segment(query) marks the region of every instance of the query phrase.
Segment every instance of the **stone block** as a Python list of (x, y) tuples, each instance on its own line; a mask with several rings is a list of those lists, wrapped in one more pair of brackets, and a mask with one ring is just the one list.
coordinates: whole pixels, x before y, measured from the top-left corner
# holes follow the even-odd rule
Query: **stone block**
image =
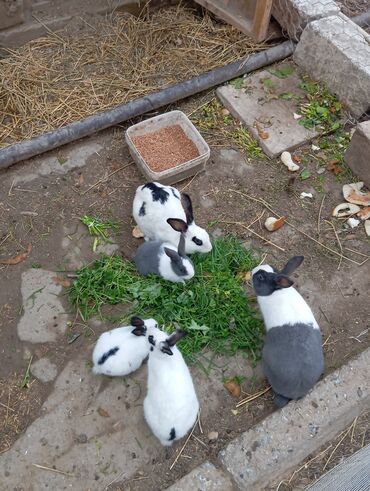
[(6, 29), (21, 23), (24, 22), (23, 0), (0, 0), (0, 30)]
[(218, 456), (241, 490), (259, 491), (271, 485), (298, 466), (307, 456), (316, 451), (349, 425), (362, 411), (370, 408), (370, 387), (368, 382), (370, 378), (370, 348), (341, 368), (328, 375), (303, 399), (290, 403), (282, 409), (276, 411), (260, 423), (232, 441)]
[(340, 10), (337, 4), (334, 0), (275, 0), (273, 3), (272, 14), (279, 23), (283, 29), (289, 36), (293, 40), (299, 40), (303, 30), (309, 22), (319, 19), (337, 14)]
[(193, 490), (202, 491), (232, 491), (234, 488), (231, 478), (221, 470), (217, 469), (214, 465), (209, 462), (206, 462), (193, 470), (188, 474), (167, 489), (167, 491), (195, 491)]
[(357, 175), (370, 190), (370, 121), (366, 121), (358, 124), (355, 133), (354, 133), (349, 146), (344, 155), (344, 159), (355, 175)]
[(294, 60), (310, 77), (325, 83), (329, 89), (339, 97), (357, 117), (368, 111), (370, 104), (370, 46), (368, 42), (366, 33), (360, 28), (343, 16), (333, 16), (312, 22), (305, 28), (294, 54)]

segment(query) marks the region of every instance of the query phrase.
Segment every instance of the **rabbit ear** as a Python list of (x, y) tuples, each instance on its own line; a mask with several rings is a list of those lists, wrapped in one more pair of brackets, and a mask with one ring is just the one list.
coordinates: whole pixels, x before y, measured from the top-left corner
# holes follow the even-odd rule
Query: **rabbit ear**
[(185, 212), (186, 216), (187, 224), (189, 225), (194, 222), (193, 210), (192, 203), (191, 199), (189, 195), (185, 193), (181, 193), (181, 202)]
[(186, 257), (185, 246), (185, 239), (183, 234), (181, 234), (178, 247), (178, 254), (182, 257)]
[(168, 339), (167, 337), (166, 343), (171, 347), (175, 346), (176, 343), (188, 334), (185, 331), (181, 330), (176, 330)]
[(188, 227), (187, 223), (181, 219), (173, 218), (169, 218), (168, 217), (167, 222), (174, 230), (178, 232), (184, 233), (187, 231)]
[(131, 322), (130, 320), (132, 326), (135, 327), (131, 332), (133, 334), (137, 336), (145, 336), (147, 330), (143, 320), (138, 317), (135, 316), (131, 318)]
[(294, 281), (289, 278), (289, 277), (282, 274), (277, 274), (274, 279), (274, 283), (280, 288), (287, 288), (293, 285), (294, 283)]
[(161, 348), (161, 352), (171, 356), (173, 355), (173, 353), (168, 344), (166, 340), (165, 342), (161, 343), (162, 344), (160, 350)]
[(281, 271), (281, 274), (289, 276), (291, 274), (300, 266), (304, 259), (304, 256), (294, 256), (288, 261)]
[(178, 252), (172, 249), (165, 247), (164, 246), (164, 251), (167, 256), (172, 260), (170, 261), (175, 261), (179, 259), (179, 255)]
[(144, 326), (144, 321), (140, 318), (136, 316), (133, 316), (130, 321), (131, 325), (135, 327), (140, 327)]

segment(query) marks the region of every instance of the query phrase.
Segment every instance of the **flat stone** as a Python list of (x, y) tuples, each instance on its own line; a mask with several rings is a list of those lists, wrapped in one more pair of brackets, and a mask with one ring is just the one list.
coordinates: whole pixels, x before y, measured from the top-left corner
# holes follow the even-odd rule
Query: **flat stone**
[(69, 319), (62, 304), (59, 296), (62, 291), (62, 286), (55, 283), (53, 279), (57, 273), (41, 269), (29, 269), (22, 274), (21, 292), (23, 300), (23, 308), (24, 312), (17, 326), (18, 335), (21, 341), (27, 341), (33, 343), (51, 342), (57, 340), (58, 337), (66, 331), (67, 325), (66, 323)]
[(368, 188), (370, 188), (370, 121), (366, 121), (357, 125), (356, 130), (353, 135), (349, 146), (344, 155), (344, 159), (353, 172), (355, 174), (365, 183)]
[(303, 30), (309, 22), (336, 14), (340, 11), (339, 7), (334, 0), (278, 0), (273, 2), (272, 10), (272, 14), (292, 40), (299, 40)]
[(355, 116), (360, 116), (370, 108), (370, 49), (369, 36), (360, 28), (344, 16), (337, 15), (315, 21), (308, 24), (303, 33), (294, 53), (294, 61), (307, 72), (310, 77), (325, 83), (330, 90), (342, 101), (348, 106)]
[(310, 454), (314, 452), (345, 428), (364, 410), (370, 407), (370, 388), (368, 382), (370, 378), (370, 348), (343, 367), (330, 374), (317, 384), (307, 396), (297, 402), (291, 402), (282, 409), (276, 411), (260, 423), (232, 441), (225, 449), (220, 452), (219, 457), (238, 485), (239, 489), (253, 491), (264, 489), (295, 468)]
[(51, 362), (48, 358), (41, 358), (32, 364), (30, 369), (33, 376), (40, 380), (42, 382), (46, 383), (51, 381), (55, 379), (57, 375), (58, 371), (56, 365)]
[[(278, 97), (282, 94), (293, 94), (297, 96), (305, 95), (303, 90), (299, 88), (300, 79), (295, 69), (287, 78), (280, 78), (265, 70), (254, 74), (244, 79), (243, 87), (239, 89), (230, 84), (217, 88), (217, 95), (225, 107), (230, 111), (233, 116), (241, 121), (258, 141), (264, 152), (271, 157), (279, 156), (284, 151), (293, 149), (309, 141), (319, 134), (315, 131), (306, 129), (294, 118), (294, 114), (297, 110), (297, 100), (294, 96), (289, 100)], [(285, 64), (274, 66), (274, 71), (293, 66)], [(267, 138), (260, 138), (261, 133), (268, 136)]]
[[(73, 489), (75, 491), (99, 491), (104, 489), (116, 478), (129, 479), (147, 459), (149, 449), (157, 449), (161, 447), (145, 423), (142, 408), (137, 401), (141, 393), (140, 403), (145, 395), (146, 371), (143, 367), (131, 377), (126, 377), (124, 384), (121, 377), (112, 378), (96, 377), (87, 366), (85, 352), (79, 359), (69, 362), (55, 381), (53, 390), (41, 408), (40, 415), (25, 431), (8, 451), (0, 455), (0, 490), (24, 489), (37, 491)], [(35, 467), (34, 463), (57, 468), (67, 475), (44, 471)], [(110, 418), (100, 417), (98, 413), (99, 407), (109, 411)], [(137, 455), (137, 459), (132, 459), (133, 452)], [(31, 487), (24, 483), (32, 483)]]
[(167, 489), (171, 491), (231, 491), (234, 489), (232, 481), (229, 476), (221, 470), (216, 468), (213, 464), (207, 461), (192, 471), (181, 479), (176, 483)]

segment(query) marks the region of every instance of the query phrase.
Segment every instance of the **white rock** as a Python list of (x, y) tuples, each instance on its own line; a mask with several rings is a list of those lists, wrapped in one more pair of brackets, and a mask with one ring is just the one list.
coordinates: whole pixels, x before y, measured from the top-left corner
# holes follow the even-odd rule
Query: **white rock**
[(369, 235), (370, 237), (370, 220), (366, 220), (364, 223), (365, 227), (365, 231), (368, 237)]
[(320, 149), (321, 148), (317, 146), (313, 144), (312, 143), (311, 148), (313, 151), (319, 151)]
[(289, 171), (294, 172), (298, 170), (299, 170), (300, 167), (293, 161), (290, 153), (286, 151), (284, 151), (281, 155), (281, 160), (283, 164), (287, 167)]
[(359, 212), (360, 211), (360, 207), (354, 204), (348, 203), (342, 203), (338, 205), (337, 205), (333, 211), (332, 216), (341, 218), (342, 217), (350, 216), (355, 214)]
[(296, 114), (298, 113), (293, 113), (293, 116), (295, 120), (298, 120), (302, 118), (302, 115)]
[(348, 218), (347, 222), (348, 224), (352, 229), (357, 227), (359, 225), (360, 221), (361, 220), (358, 220), (352, 217), (351, 217), (349, 218)]
[(308, 198), (312, 199), (313, 198), (313, 194), (311, 193), (302, 192), (300, 195), (300, 197), (301, 199)]

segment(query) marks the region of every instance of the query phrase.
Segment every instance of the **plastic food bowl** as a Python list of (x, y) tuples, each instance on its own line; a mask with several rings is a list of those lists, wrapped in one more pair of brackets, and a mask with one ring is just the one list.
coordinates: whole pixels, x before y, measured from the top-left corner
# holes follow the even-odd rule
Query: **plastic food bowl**
[[(185, 114), (182, 111), (174, 110), (146, 120), (132, 126), (127, 129), (125, 136), (132, 158), (148, 181), (156, 181), (165, 184), (172, 184), (192, 176), (205, 168), (205, 165), (210, 155), (210, 150), (208, 145), (199, 132)], [(132, 139), (138, 136), (141, 136), (155, 132), (166, 127), (174, 126), (179, 125), (190, 140), (194, 143), (198, 150), (199, 156), (193, 159), (166, 170), (157, 172), (152, 170), (142, 156), (136, 147)]]

